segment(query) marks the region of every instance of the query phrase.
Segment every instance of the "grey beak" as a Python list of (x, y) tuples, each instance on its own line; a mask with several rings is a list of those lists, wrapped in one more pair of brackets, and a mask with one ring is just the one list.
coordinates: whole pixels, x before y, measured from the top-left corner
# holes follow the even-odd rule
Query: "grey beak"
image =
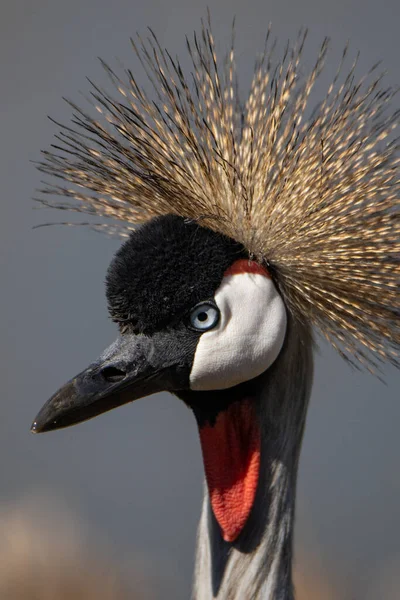
[(176, 380), (176, 366), (157, 359), (159, 353), (155, 351), (153, 338), (141, 335), (120, 336), (96, 361), (66, 384), (48, 400), (38, 414), (32, 425), (31, 431), (37, 433), (71, 426), (94, 417), (121, 405), (163, 390), (173, 390), (178, 384)]

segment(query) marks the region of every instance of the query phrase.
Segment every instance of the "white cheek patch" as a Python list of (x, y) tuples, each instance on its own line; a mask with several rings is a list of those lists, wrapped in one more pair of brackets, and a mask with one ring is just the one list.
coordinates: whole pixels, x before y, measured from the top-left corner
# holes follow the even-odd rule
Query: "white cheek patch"
[(190, 385), (192, 390), (212, 390), (229, 388), (260, 375), (275, 361), (282, 347), (285, 338), (287, 318), (284, 304), (272, 280), (264, 275), (256, 273), (242, 273), (225, 276), (215, 295), (215, 301), (221, 312), (221, 317), (217, 327), (202, 334), (197, 345), (190, 377)]

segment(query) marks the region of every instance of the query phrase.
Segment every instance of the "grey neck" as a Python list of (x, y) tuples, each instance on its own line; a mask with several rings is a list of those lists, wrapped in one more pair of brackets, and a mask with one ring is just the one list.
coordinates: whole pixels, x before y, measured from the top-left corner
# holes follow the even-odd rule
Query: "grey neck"
[(259, 483), (253, 508), (244, 529), (234, 543), (224, 542), (210, 506), (207, 489), (205, 491), (201, 519), (199, 524), (193, 596), (194, 600), (244, 600), (293, 600), (294, 596), (292, 581), (292, 547), (296, 484), (299, 457), (312, 381), (312, 344), (310, 332), (299, 324), (290, 322), (285, 343), (280, 355), (272, 367), (262, 376), (256, 401), (261, 434), (261, 462)]

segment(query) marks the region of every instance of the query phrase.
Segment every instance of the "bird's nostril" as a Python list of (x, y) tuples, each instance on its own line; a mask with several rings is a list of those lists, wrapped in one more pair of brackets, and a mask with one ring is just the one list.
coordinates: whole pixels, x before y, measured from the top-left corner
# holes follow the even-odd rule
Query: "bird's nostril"
[(110, 366), (103, 368), (100, 373), (105, 380), (112, 383), (118, 382), (125, 378), (126, 374), (125, 372), (113, 366)]

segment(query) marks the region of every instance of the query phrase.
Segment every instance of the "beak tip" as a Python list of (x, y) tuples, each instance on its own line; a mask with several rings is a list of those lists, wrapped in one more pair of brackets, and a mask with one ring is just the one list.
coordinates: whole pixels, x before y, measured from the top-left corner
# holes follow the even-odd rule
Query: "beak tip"
[(40, 433), (41, 429), (38, 424), (37, 421), (34, 421), (31, 426), (31, 430), (30, 428), (31, 433)]
[[(45, 421), (40, 422), (42, 421), (40, 419), (36, 419), (32, 424), (30, 429), (31, 433), (38, 434), (38, 433), (42, 433), (49, 430), (51, 428), (50, 424)], [(55, 424), (56, 422), (57, 421), (52, 422)]]

